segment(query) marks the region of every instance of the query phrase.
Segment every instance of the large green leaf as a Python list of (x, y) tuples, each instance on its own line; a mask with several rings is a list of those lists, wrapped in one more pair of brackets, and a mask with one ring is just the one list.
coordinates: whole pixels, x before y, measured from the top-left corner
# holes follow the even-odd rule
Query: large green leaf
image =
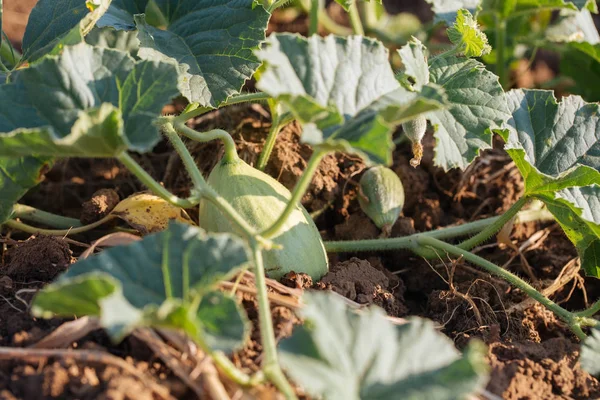
[(305, 295), (306, 306), (300, 312), (306, 323), (295, 329), (292, 337), (281, 342), (279, 353), (282, 365), (293, 380), (311, 395), (328, 400), (391, 399), (434, 399), (438, 400), (462, 398), (484, 387), (487, 380), (487, 367), (485, 363), (485, 349), (478, 343), (470, 345), (462, 358), (451, 340), (435, 330), (432, 323), (421, 319), (412, 319), (404, 325), (396, 326), (386, 319), (383, 310), (374, 307), (357, 314), (346, 307), (344, 302), (330, 294), (315, 293)]
[(432, 112), (427, 117), (435, 127), (436, 146), (434, 162), (445, 170), (456, 168), (466, 168), (481, 150), (491, 148), (492, 140), (492, 129), (501, 127), (510, 116), (507, 107), (503, 90), (498, 81), (498, 77), (485, 69), (484, 65), (475, 60), (455, 57), (440, 58), (432, 59), (429, 69), (431, 82), (438, 84), (445, 90), (450, 104), (449, 109)]
[(78, 0), (39, 0), (36, 5), (31, 11), (22, 44), (23, 50), (22, 62), (33, 62), (47, 54), (55, 52), (63, 46), (75, 44), (81, 42), (83, 38), (94, 26), (110, 6), (111, 0), (98, 0), (94, 1)]
[(112, 0), (110, 7), (97, 23), (98, 28), (112, 27), (118, 30), (131, 31), (136, 28), (133, 16), (137, 14), (141, 14), (145, 13), (149, 0)]
[(140, 45), (139, 41), (137, 38), (137, 32), (131, 31), (117, 30), (111, 27), (100, 28), (96, 27), (85, 38), (86, 43), (96, 47), (113, 49), (123, 51), (129, 53), (132, 57), (136, 58)]
[(241, 346), (247, 337), (250, 330), (250, 323), (244, 311), (234, 298), (230, 297), (219, 291), (213, 291), (203, 297), (198, 310), (197, 319), (202, 330), (205, 341), (210, 348), (217, 351), (229, 352)]
[(583, 341), (581, 348), (581, 354), (580, 359), (581, 367), (586, 371), (595, 376), (600, 376), (600, 329), (593, 328), (589, 337)]
[(560, 68), (561, 74), (569, 77), (574, 81), (574, 85), (568, 89), (573, 93), (579, 94), (584, 97), (587, 101), (600, 101), (600, 44), (592, 44), (585, 42), (570, 42), (563, 45), (562, 50)]
[[(506, 96), (512, 117), (508, 122), (508, 131), (505, 135), (507, 141), (506, 150), (514, 160), (525, 178), (526, 194), (558, 190), (572, 186), (584, 186), (593, 183), (598, 175), (595, 170), (600, 170), (600, 127), (599, 104), (587, 103), (579, 96), (566, 97), (558, 104), (552, 91), (519, 89), (508, 92)], [(574, 176), (581, 182), (571, 182)]]
[(135, 16), (141, 47), (139, 54), (142, 59), (161, 60), (172, 60), (178, 63), (179, 75), (179, 90), (192, 102), (197, 102), (204, 106), (216, 107), (230, 96), (239, 92), (245, 81), (251, 77), (260, 64), (253, 52), (264, 39), (269, 15), (262, 6), (257, 6), (253, 0), (223, 0), (216, 2), (209, 0), (188, 1), (168, 0), (160, 0), (157, 4), (167, 19), (169, 24), (166, 30), (161, 30), (147, 24), (144, 15)]
[(159, 141), (159, 133), (153, 122), (160, 114), (162, 107), (177, 94), (175, 66), (158, 61), (135, 62), (127, 53), (107, 49), (97, 48), (83, 44), (65, 48), (60, 55), (46, 58), (30, 68), (20, 71), (14, 83), (0, 86), (0, 156), (14, 156), (35, 154), (61, 156), (111, 157), (127, 149), (139, 151), (148, 151)]
[(430, 81), (429, 68), (427, 58), (427, 50), (420, 40), (413, 37), (409, 40), (405, 46), (398, 50), (398, 53), (403, 63), (404, 69), (402, 78), (407, 76), (412, 79), (412, 82), (403, 82), (408, 84), (413, 88), (417, 90), (421, 90), (423, 86), (427, 85)]
[(370, 163), (390, 164), (393, 147), (390, 136), (395, 126), (422, 113), (445, 107), (445, 96), (439, 86), (431, 85), (420, 92), (411, 92), (401, 87), (395, 78), (388, 60), (388, 51), (380, 42), (358, 36), (344, 38), (333, 36), (322, 38), (315, 36), (307, 39), (297, 35), (276, 34), (269, 37), (268, 46), (256, 53), (266, 66), (256, 86), (288, 107), (295, 116), (304, 126), (303, 141), (319, 147), (357, 153)]
[[(35, 315), (46, 317), (55, 316), (89, 315), (100, 317), (103, 326), (118, 340), (135, 327), (145, 325), (160, 325), (184, 330), (193, 336), (206, 333), (208, 340), (218, 348), (229, 349), (244, 339), (247, 325), (233, 302), (212, 291), (217, 282), (230, 276), (248, 261), (248, 253), (244, 241), (227, 234), (207, 234), (199, 228), (172, 222), (166, 231), (147, 236), (142, 240), (127, 246), (116, 247), (76, 263), (54, 283), (50, 284), (35, 297), (32, 310)], [(201, 309), (194, 311), (194, 299), (202, 295)]]
[(556, 42), (560, 43), (567, 42), (586, 42), (592, 44), (596, 44), (600, 43), (600, 35), (596, 27), (592, 16), (589, 10), (574, 11), (566, 10), (562, 10), (559, 14), (558, 18), (545, 30), (544, 34), (546, 39), (552, 42)]
[(11, 217), (13, 205), (30, 189), (39, 183), (43, 177), (43, 172), (49, 169), (51, 162), (49, 158), (29, 156), (28, 157), (12, 158), (0, 157), (0, 225)]
[(535, 197), (545, 202), (578, 250), (582, 260), (582, 267), (590, 275), (600, 277), (600, 216), (595, 212), (600, 200), (600, 192), (596, 185), (600, 184), (600, 121), (598, 104), (585, 102), (578, 96), (566, 97), (558, 104), (552, 91), (534, 90), (513, 90), (507, 93), (508, 105), (513, 117), (508, 122), (508, 130), (503, 133), (507, 143), (505, 148), (518, 167), (525, 180), (525, 194), (531, 197)]
[(600, 277), (600, 216), (598, 212), (600, 203), (600, 188), (594, 184), (593, 186), (573, 187), (561, 190), (553, 194), (549, 193), (539, 194), (535, 196), (546, 204), (548, 209), (555, 217), (565, 232), (567, 236), (575, 245), (581, 258), (581, 265), (588, 276)]

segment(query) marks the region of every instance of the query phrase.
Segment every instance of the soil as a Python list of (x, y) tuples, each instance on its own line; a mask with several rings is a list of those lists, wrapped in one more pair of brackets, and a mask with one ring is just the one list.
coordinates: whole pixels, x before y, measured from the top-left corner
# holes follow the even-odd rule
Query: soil
[(68, 244), (62, 239), (56, 237), (40, 235), (42, 236), (33, 237), (16, 245), (11, 247), (7, 254), (8, 266), (5, 271), (5, 275), (13, 279), (33, 279), (46, 282), (51, 280), (66, 269), (74, 260)]
[[(382, 253), (330, 254), (330, 271), (319, 283), (302, 273), (289, 273), (281, 282), (292, 290), (332, 290), (361, 305), (381, 305), (394, 318), (414, 315), (430, 318), (462, 349), (474, 337), (488, 343), (491, 379), (486, 390), (504, 399), (600, 399), (600, 382), (579, 368), (579, 342), (554, 315), (499, 280), (465, 263), (440, 254), (439, 259), (427, 262), (407, 251)], [(108, 357), (76, 359), (64, 354), (31, 359), (12, 353), (11, 349), (28, 349), (62, 325), (66, 320), (32, 318), (28, 308), (34, 293), (70, 266), (102, 231), (95, 231), (66, 240), (39, 235), (31, 236), (5, 231), (0, 237), (0, 341), (0, 391), (0, 399), (39, 399), (62, 398), (93, 399), (164, 399), (165, 393), (178, 399), (198, 398), (149, 346), (132, 335), (118, 345), (112, 344), (103, 332), (96, 329), (67, 345), (68, 349), (115, 357), (126, 363), (118, 366)], [(392, 168), (401, 178), (407, 195), (403, 213), (390, 232), (393, 238), (495, 215), (508, 209), (524, 191), (521, 177), (499, 142), (465, 171), (444, 171), (432, 165), (434, 139), (430, 131), (425, 140), (425, 156), (419, 169), (410, 167), (411, 150), (405, 143), (396, 149)], [(574, 247), (555, 224), (528, 223), (514, 228), (511, 237), (518, 247), (530, 241), (520, 252), (492, 241), (476, 250), (479, 255), (525, 277), (538, 289), (550, 288), (557, 276), (567, 277), (552, 291), (551, 299), (570, 309), (583, 308), (588, 302), (600, 297), (600, 283), (579, 273)], [(23, 203), (82, 220), (85, 224), (103, 218), (120, 199), (144, 188), (114, 160), (71, 159), (58, 162), (46, 175), (45, 181), (23, 199)], [(378, 238), (382, 233), (358, 207), (356, 185), (366, 166), (356, 157), (336, 153), (323, 160), (303, 200), (326, 240), (353, 240)], [(241, 105), (215, 111), (191, 121), (190, 126), (201, 131), (219, 127), (232, 133), (241, 157), (255, 165), (270, 126), (269, 112), (262, 105)], [(266, 171), (290, 189), (296, 184), (313, 150), (300, 142), (301, 128), (293, 122), (281, 131)], [(189, 194), (189, 180), (169, 143), (161, 142), (152, 152), (135, 158), (154, 177), (179, 196)], [(252, 324), (252, 333), (244, 348), (232, 355), (233, 362), (247, 373), (259, 370), (261, 355), (255, 296), (247, 292), (237, 292)], [(536, 86), (553, 77), (555, 61), (546, 56), (530, 68), (522, 62), (514, 78), (517, 86)], [(12, 40), (22, 37), (24, 21), (35, 0), (5, 0), (5, 28)], [(300, 321), (293, 308), (272, 302), (272, 315), (278, 340), (290, 335)], [(223, 154), (219, 143), (200, 144), (189, 141), (188, 146), (205, 176)], [(424, 1), (389, 1), (385, 6), (396, 12), (409, 11), (426, 20), (432, 16)], [(305, 20), (278, 15), (272, 22), (270, 29), (305, 32)], [(242, 398), (277, 399), (272, 387), (263, 386), (242, 394)], [(177, 101), (164, 112), (180, 112), (185, 105)], [(253, 282), (243, 278), (241, 284), (252, 289)], [(189, 209), (190, 216), (197, 219), (197, 212)], [(232, 395), (237, 389), (227, 386)]]
[(100, 189), (92, 195), (92, 198), (82, 204), (82, 208), (80, 220), (83, 224), (90, 224), (103, 218), (109, 214), (116, 206), (120, 200), (119, 194), (114, 189)]

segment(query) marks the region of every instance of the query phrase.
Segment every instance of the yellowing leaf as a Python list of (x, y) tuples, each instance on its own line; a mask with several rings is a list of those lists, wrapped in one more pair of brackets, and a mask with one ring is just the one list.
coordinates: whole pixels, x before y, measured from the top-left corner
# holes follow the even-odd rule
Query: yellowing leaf
[(171, 204), (159, 197), (152, 194), (144, 193), (137, 193), (121, 201), (113, 210), (111, 214), (123, 220), (132, 227), (143, 234), (153, 233), (166, 229), (170, 220), (174, 220), (192, 225), (195, 225), (188, 214), (182, 209)]

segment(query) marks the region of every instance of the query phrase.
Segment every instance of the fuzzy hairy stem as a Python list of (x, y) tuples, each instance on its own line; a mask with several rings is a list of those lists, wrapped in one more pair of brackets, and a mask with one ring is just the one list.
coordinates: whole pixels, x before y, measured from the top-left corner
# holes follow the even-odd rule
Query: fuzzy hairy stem
[(275, 385), (283, 394), (288, 399), (296, 399), (295, 392), (284, 375), (280, 367), (278, 360), (274, 330), (273, 326), (270, 306), (268, 296), (262, 252), (259, 242), (251, 242), (251, 246), (254, 260), (255, 278), (255, 282), (257, 290), (257, 296), (259, 319), (260, 332), (264, 355), (263, 364), (263, 370), (265, 377)]
[(13, 218), (18, 218), (33, 222), (39, 223), (59, 229), (64, 228), (64, 229), (71, 228), (81, 227), (82, 225), (80, 221), (76, 219), (62, 216), (40, 210), (30, 206), (19, 204), (15, 204), (13, 207)]
[(264, 171), (273, 149), (278, 135), (280, 131), (283, 126), (283, 121), (281, 121), (281, 118), (278, 105), (273, 99), (268, 101), (272, 122), (263, 148), (258, 159), (256, 168), (262, 171)]
[(73, 228), (56, 230), (52, 229), (43, 229), (25, 224), (14, 220), (9, 220), (4, 223), (5, 226), (31, 234), (41, 234), (49, 236), (67, 236), (87, 232), (98, 227), (117, 217), (110, 214), (105, 217), (91, 224), (81, 226)]
[(239, 159), (236, 148), (235, 142), (229, 133), (220, 129), (215, 129), (205, 132), (198, 132), (182, 123), (176, 123), (174, 127), (176, 131), (193, 140), (200, 142), (206, 142), (214, 140), (221, 140), (225, 148), (224, 160), (228, 161), (235, 161)]
[(309, 14), (309, 24), (308, 35), (309, 37), (318, 33), (319, 20), (319, 16), (321, 7), (321, 0), (311, 0)]
[[(325, 242), (325, 247), (328, 252), (348, 252), (371, 251), (379, 251), (403, 249), (411, 248), (414, 240), (417, 236), (426, 236), (438, 239), (451, 239), (475, 233), (480, 232), (498, 221), (502, 217), (492, 217), (454, 226), (441, 228), (436, 230), (397, 238), (391, 238), (354, 241), (335, 241)], [(515, 222), (520, 223), (542, 220), (549, 220), (553, 219), (553, 215), (546, 210), (526, 210), (518, 213)], [(423, 256), (435, 257), (436, 255), (428, 250), (418, 253)]]
[[(325, 30), (333, 34), (341, 36), (347, 36), (352, 34), (352, 30), (345, 26), (339, 24), (332, 19), (327, 12), (323, 7), (319, 7), (318, 14), (318, 21), (320, 25), (322, 25)], [(312, 8), (310, 0), (299, 0), (299, 3), (303, 10), (305, 12), (309, 13), (309, 19), (310, 17), (310, 13)]]
[(350, 21), (354, 34), (364, 36), (365, 32), (362, 24), (361, 17), (359, 13), (356, 1), (351, 3), (348, 12)]
[(577, 312), (577, 316), (582, 317), (591, 317), (600, 311), (600, 300), (598, 300), (588, 308), (579, 312)]
[(171, 193), (153, 178), (127, 153), (123, 153), (116, 157), (116, 158), (145, 185), (155, 194), (170, 203), (181, 208), (190, 208), (198, 204), (200, 199), (198, 194), (193, 192), (189, 199), (185, 199), (181, 198)]
[(207, 186), (207, 184), (203, 177), (192, 156), (174, 128), (172, 124), (168, 123), (168, 124), (163, 125), (165, 135), (172, 145), (180, 157), (187, 171), (194, 186), (197, 190), (201, 190)]
[[(254, 92), (252, 93), (244, 93), (232, 96), (219, 105), (219, 108), (247, 102), (256, 102), (265, 101), (271, 98), (270, 95), (263, 92)], [(195, 103), (190, 110), (185, 112), (174, 118), (174, 123), (184, 123), (190, 119), (215, 110), (215, 107), (202, 107)]]
[(289, 112), (282, 115), (279, 115), (276, 104), (270, 102), (273, 119), (265, 144), (257, 162), (256, 168), (262, 171), (265, 169), (275, 145), (279, 133), (284, 126), (294, 120), (294, 117)]
[(503, 214), (495, 221), (486, 227), (486, 228), (476, 235), (464, 241), (458, 245), (458, 247), (465, 250), (469, 250), (491, 238), (495, 234), (501, 230), (504, 226), (507, 223), (525, 206), (528, 200), (526, 197), (522, 197), (516, 202)]

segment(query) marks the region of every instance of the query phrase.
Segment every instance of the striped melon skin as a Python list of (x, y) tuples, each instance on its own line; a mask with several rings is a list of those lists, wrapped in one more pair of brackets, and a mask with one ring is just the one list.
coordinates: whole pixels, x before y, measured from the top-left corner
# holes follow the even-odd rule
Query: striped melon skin
[[(222, 161), (212, 170), (207, 182), (226, 200), (231, 204), (242, 217), (258, 230), (266, 229), (275, 221), (285, 208), (291, 196), (290, 191), (270, 176), (252, 167), (240, 159), (232, 161)], [(311, 217), (302, 205), (297, 205), (280, 231), (272, 240), (284, 248), (264, 251), (265, 271), (270, 278), (279, 279), (290, 271), (309, 274), (316, 281), (328, 272), (328, 262), (326, 252), (319, 232)], [(230, 221), (210, 202), (203, 200), (200, 204), (199, 218), (201, 226), (208, 231), (238, 233)]]
[(405, 199), (404, 189), (400, 179), (396, 173), (387, 167), (381, 166), (377, 166), (369, 169), (362, 177), (359, 183), (360, 185), (361, 194), (358, 198), (361, 208), (374, 223), (377, 227), (381, 229), (386, 233), (391, 232), (391, 228), (397, 220), (403, 207)]

